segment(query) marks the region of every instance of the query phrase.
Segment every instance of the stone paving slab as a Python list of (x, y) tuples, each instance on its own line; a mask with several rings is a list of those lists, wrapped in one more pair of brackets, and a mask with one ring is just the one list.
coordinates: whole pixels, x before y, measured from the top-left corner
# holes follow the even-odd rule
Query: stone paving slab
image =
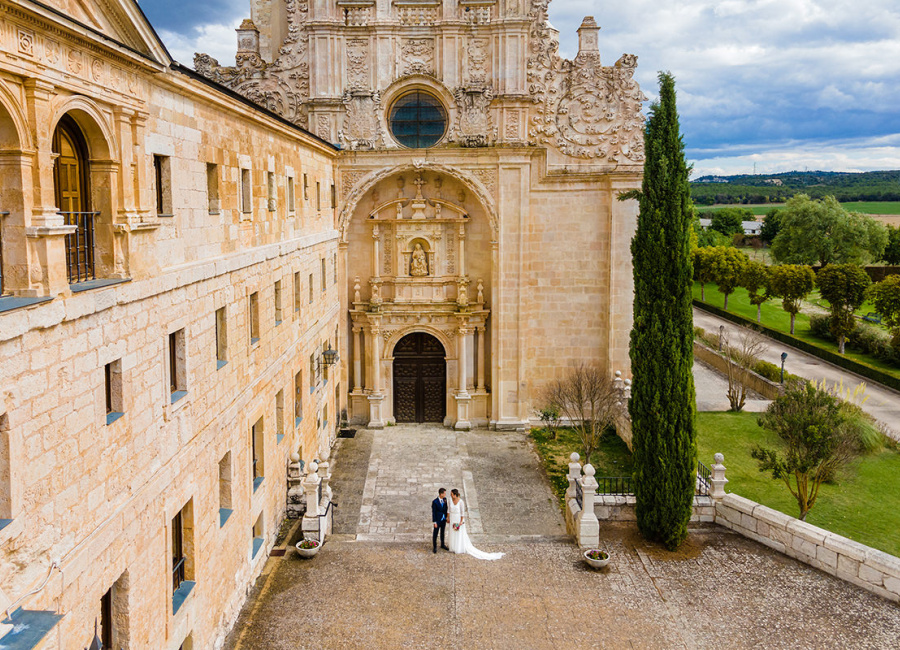
[(715, 525), (693, 528), (687, 544), (674, 554), (641, 540), (630, 523), (604, 523), (600, 534), (614, 561), (603, 571), (588, 570), (573, 544), (551, 540), (540, 543), (517, 541), (488, 545), (485, 550), (508, 553), (501, 561), (485, 562), (444, 552), (433, 555), (427, 545), (350, 541), (332, 538), (313, 561), (298, 560), (293, 553), (269, 560), (272, 568), (258, 584), (225, 647), (231, 650), (397, 648), (478, 650), (593, 648), (793, 648), (897, 648), (900, 637), (900, 607)]

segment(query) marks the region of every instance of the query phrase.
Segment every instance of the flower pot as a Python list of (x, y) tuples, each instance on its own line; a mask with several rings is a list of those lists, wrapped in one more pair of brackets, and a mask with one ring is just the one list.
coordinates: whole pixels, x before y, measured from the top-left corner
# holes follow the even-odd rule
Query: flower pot
[[(583, 558), (588, 565), (595, 569), (599, 569), (607, 566), (610, 561), (609, 553), (600, 549), (588, 549), (583, 552)], [(606, 555), (605, 559), (596, 559), (589, 557), (589, 553), (599, 551)]]
[(321, 547), (321, 544), (317, 543), (315, 547), (311, 548), (301, 548), (302, 540), (295, 545), (298, 556), (305, 559), (311, 558), (315, 556), (319, 551)]

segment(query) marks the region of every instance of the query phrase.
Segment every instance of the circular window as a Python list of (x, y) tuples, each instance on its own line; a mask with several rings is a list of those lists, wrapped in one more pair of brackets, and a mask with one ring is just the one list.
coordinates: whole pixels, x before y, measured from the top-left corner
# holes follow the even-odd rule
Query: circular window
[(447, 123), (446, 111), (438, 99), (427, 92), (417, 90), (401, 96), (393, 105), (390, 114), (390, 127), (392, 135), (401, 145), (411, 148), (426, 148), (435, 145), (444, 135)]

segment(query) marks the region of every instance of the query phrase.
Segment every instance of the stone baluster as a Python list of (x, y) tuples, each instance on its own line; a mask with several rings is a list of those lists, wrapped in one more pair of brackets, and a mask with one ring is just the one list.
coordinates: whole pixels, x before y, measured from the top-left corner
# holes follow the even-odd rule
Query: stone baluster
[(711, 484), (710, 497), (716, 500), (722, 500), (726, 494), (724, 489), (725, 485), (728, 481), (725, 477), (725, 473), (726, 467), (723, 465), (724, 457), (722, 453), (716, 453), (714, 456), (714, 463), (711, 468), (711, 475), (710, 482)]
[(582, 467), (580, 463), (580, 455), (574, 451), (570, 456), (570, 461), (568, 465), (568, 472), (567, 476), (568, 482), (568, 487), (565, 494), (565, 501), (567, 504), (569, 500), (575, 498), (576, 494), (576, 488), (575, 484), (577, 480), (581, 478), (582, 472)]
[(301, 526), (303, 533), (305, 539), (319, 539), (319, 516), (320, 512), (318, 495), (321, 479), (318, 474), (318, 464), (315, 460), (309, 464), (309, 471), (300, 484), (306, 496), (306, 512), (303, 518)]
[(299, 453), (295, 452), (291, 454), (287, 475), (288, 490), (287, 517), (296, 519), (299, 515), (304, 493), (301, 483), (303, 478), (302, 473), (303, 465)]
[(324, 501), (329, 502), (332, 500), (333, 492), (330, 486), (331, 474), (330, 465), (328, 461), (324, 461), (319, 464), (319, 470), (321, 473), (321, 494)]
[(592, 465), (588, 464), (584, 466), (584, 477), (579, 479), (582, 489), (582, 510), (578, 513), (576, 523), (577, 538), (580, 546), (585, 547), (596, 547), (599, 543), (599, 522), (594, 511), (594, 501), (598, 484), (594, 477), (596, 471)]
[(372, 237), (373, 239), (373, 250), (374, 254), (373, 261), (373, 277), (377, 278), (380, 277), (380, 231), (379, 226), (376, 222), (373, 227)]

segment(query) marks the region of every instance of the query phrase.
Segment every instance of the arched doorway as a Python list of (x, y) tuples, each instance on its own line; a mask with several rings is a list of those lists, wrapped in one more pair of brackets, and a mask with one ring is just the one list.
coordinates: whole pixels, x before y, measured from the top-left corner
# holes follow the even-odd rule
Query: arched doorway
[(443, 422), (446, 414), (446, 354), (444, 348), (438, 339), (428, 333), (416, 332), (404, 336), (394, 348), (393, 374), (394, 416), (397, 422)]
[(76, 225), (76, 231), (65, 238), (67, 270), (70, 284), (95, 279), (94, 222), (95, 213), (90, 211), (89, 167), (87, 147), (83, 134), (74, 120), (66, 114), (60, 121), (54, 132), (53, 139), (53, 152), (58, 156), (54, 170), (54, 182), (57, 206), (64, 217), (66, 225)]

